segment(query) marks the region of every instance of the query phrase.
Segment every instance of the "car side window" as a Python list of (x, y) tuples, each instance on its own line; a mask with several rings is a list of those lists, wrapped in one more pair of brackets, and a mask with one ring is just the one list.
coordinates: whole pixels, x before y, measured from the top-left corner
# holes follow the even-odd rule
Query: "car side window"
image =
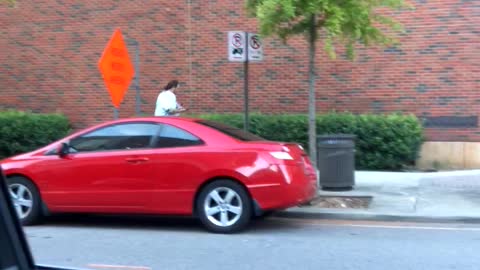
[(72, 152), (86, 152), (99, 151), (118, 150), (141, 149), (150, 147), (151, 142), (158, 132), (159, 128), (159, 125), (151, 123), (127, 123), (125, 124), (118, 124), (102, 128), (86, 134), (71, 140), (70, 144)]
[(166, 124), (161, 124), (160, 132), (157, 137), (155, 141), (155, 148), (159, 148), (180, 147), (195, 146), (204, 144), (201, 139), (186, 131), (176, 127)]

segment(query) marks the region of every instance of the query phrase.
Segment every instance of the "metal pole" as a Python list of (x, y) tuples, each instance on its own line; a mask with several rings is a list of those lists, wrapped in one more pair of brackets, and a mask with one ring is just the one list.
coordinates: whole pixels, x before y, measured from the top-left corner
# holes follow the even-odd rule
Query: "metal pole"
[(141, 111), (141, 100), (139, 82), (139, 73), (140, 75), (139, 66), (139, 42), (136, 40), (132, 38), (133, 39), (128, 39), (128, 41), (129, 45), (133, 46), (134, 50), (134, 68), (135, 72), (134, 77), (134, 86), (136, 94), (135, 95), (135, 113), (137, 116), (140, 115)]
[(135, 71), (135, 80), (136, 100), (136, 106), (135, 111), (137, 116), (139, 116), (141, 113), (141, 100), (139, 82), (139, 73), (140, 75), (139, 64), (140, 60), (139, 59), (139, 44), (136, 40), (135, 42), (135, 61), (134, 65)]
[(114, 120), (117, 120), (119, 117), (119, 110), (118, 109), (114, 107)]
[(249, 40), (248, 33), (245, 33), (246, 41), (246, 47), (245, 45), (246, 50), (245, 54), (246, 58), (244, 62), (244, 130), (247, 131), (249, 130), (249, 111), (248, 113), (249, 107), (248, 86), (248, 73), (249, 61), (248, 56)]
[(315, 43), (317, 38), (316, 19), (316, 15), (312, 15), (310, 24), (309, 35), (309, 85), (308, 120), (308, 126), (309, 148), (310, 158), (315, 167), (317, 164), (317, 154), (316, 131), (316, 112), (315, 89), (315, 81), (316, 77), (315, 66), (315, 60), (316, 50)]

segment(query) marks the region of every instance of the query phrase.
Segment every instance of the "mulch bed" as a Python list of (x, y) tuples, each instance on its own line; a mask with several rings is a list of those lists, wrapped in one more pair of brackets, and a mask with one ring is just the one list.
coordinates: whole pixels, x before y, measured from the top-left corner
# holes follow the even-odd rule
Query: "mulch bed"
[(372, 199), (371, 197), (344, 197), (336, 196), (338, 197), (332, 196), (319, 196), (307, 204), (302, 206), (302, 207), (325, 208), (342, 208), (363, 209), (367, 209)]

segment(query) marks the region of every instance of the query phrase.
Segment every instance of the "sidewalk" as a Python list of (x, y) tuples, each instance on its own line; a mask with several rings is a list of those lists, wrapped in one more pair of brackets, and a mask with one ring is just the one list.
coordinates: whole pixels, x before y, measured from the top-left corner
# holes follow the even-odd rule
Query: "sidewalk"
[(356, 172), (355, 186), (352, 191), (339, 192), (319, 191), (319, 196), (358, 197), (371, 197), (372, 201), (367, 209), (337, 208), (318, 208), (305, 206), (288, 209), (277, 214), (282, 217), (303, 218), (355, 219), (368, 220), (411, 221), (442, 222), (480, 222), (480, 170), (473, 170), (469, 171), (460, 171), (429, 173), (404, 173), (382, 172), (368, 172), (364, 171)]

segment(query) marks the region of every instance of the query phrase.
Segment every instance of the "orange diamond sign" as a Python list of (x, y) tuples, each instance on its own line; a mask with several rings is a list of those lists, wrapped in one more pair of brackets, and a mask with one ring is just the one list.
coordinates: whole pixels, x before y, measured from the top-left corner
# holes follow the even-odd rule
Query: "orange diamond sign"
[(118, 109), (121, 103), (134, 75), (134, 69), (129, 57), (127, 48), (122, 37), (121, 31), (118, 28), (114, 33), (111, 39), (107, 45), (99, 62), (99, 68), (111, 97), (113, 105)]

